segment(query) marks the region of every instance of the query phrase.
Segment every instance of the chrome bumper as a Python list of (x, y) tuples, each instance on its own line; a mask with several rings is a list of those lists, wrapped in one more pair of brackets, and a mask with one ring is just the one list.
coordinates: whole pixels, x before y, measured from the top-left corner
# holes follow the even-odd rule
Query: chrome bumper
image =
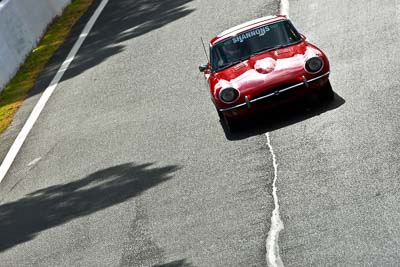
[(292, 86), (279, 90), (264, 96), (249, 100), (246, 95), (245, 100), (245, 102), (228, 108), (220, 109), (218, 110), (222, 112), (227, 111), (228, 111), (246, 106), (250, 109), (252, 103), (265, 99), (278, 95), (286, 91), (288, 91), (302, 86), (309, 87), (309, 83), (313, 82), (317, 80), (321, 79), (330, 74), (330, 72), (328, 72), (324, 74), (314, 78), (307, 80), (303, 75), (303, 82), (301, 82)]

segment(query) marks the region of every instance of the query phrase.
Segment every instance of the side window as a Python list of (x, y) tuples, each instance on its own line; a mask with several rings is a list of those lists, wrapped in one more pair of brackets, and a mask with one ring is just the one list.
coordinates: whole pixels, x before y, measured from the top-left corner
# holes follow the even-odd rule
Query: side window
[(221, 55), (219, 47), (213, 47), (213, 50), (212, 48), (210, 53), (211, 57), (211, 64), (213, 70), (218, 69), (219, 65), (220, 66), (222, 58)]

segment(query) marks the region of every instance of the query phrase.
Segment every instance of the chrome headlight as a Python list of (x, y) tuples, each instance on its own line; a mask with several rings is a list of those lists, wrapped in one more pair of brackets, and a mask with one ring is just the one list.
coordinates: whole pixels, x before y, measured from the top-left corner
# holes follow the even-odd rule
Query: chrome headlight
[(228, 87), (220, 90), (219, 97), (221, 101), (227, 104), (229, 104), (234, 102), (239, 99), (240, 94), (238, 90), (232, 87)]
[(305, 68), (308, 72), (313, 73), (319, 72), (322, 68), (323, 66), (323, 62), (321, 58), (319, 57), (313, 57), (309, 59), (308, 59), (305, 64)]

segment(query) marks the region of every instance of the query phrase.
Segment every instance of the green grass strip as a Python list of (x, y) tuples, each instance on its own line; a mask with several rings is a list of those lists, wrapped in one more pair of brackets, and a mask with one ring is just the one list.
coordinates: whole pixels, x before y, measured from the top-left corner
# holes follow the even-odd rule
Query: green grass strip
[(34, 85), (38, 77), (52, 56), (69, 35), (72, 28), (79, 19), (86, 11), (94, 0), (73, 0), (64, 10), (62, 15), (54, 20), (54, 22), (49, 26), (47, 31), (42, 38), (37, 47), (30, 52), (25, 61), (16, 74), (6, 86), (0, 95), (0, 133), (2, 133), (9, 125), (11, 123), (15, 113), (22, 104), (24, 99), (27, 97), (29, 91)]

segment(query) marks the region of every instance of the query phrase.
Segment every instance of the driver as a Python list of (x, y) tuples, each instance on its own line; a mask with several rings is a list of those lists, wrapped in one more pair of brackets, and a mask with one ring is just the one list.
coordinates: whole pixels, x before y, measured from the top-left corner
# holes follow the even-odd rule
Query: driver
[(222, 47), (222, 55), (221, 59), (224, 59), (218, 64), (221, 66), (225, 64), (226, 64), (237, 61), (241, 56), (241, 52), (238, 45), (236, 44), (231, 44), (223, 46)]
[(241, 52), (238, 45), (236, 44), (229, 44), (231, 45), (224, 46), (223, 49), (225, 56), (228, 62), (236, 61), (237, 60), (241, 57)]

